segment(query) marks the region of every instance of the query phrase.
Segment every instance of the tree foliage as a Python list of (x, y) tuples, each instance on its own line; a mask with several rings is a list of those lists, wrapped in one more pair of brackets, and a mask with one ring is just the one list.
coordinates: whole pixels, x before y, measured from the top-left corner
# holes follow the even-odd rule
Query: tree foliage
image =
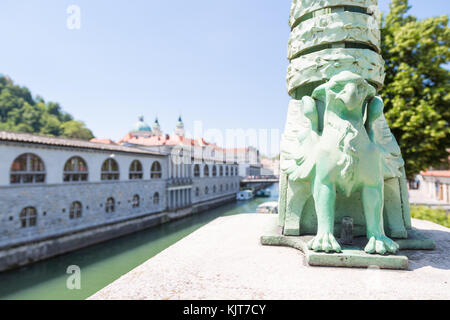
[(449, 155), (446, 149), (450, 147), (450, 74), (448, 68), (450, 54), (449, 49), (450, 34), (447, 15), (420, 20), (408, 14), (409, 9), (408, 0), (393, 0), (390, 7), (390, 12), (382, 22), (382, 53), (386, 63), (386, 75), (385, 86), (381, 94), (386, 106), (386, 117), (401, 147), (406, 164), (407, 176), (411, 177), (430, 167), (439, 167)]
[(15, 85), (8, 77), (0, 76), (0, 130), (29, 133), (34, 133), (49, 136), (58, 136), (88, 140), (94, 137), (91, 131), (85, 127), (84, 123), (74, 120), (71, 115), (63, 111), (58, 103), (48, 102), (46, 103), (43, 98), (39, 96), (33, 98), (30, 92), (27, 88)]

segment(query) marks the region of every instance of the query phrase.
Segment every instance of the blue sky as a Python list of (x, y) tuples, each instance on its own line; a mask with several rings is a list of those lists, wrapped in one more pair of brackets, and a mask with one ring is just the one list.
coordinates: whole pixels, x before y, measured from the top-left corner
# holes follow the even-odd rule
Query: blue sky
[[(19, 84), (29, 87), (35, 95), (39, 94), (47, 100), (59, 102), (65, 110), (86, 123), (100, 139), (108, 137), (117, 140), (125, 135), (142, 113), (150, 125), (157, 115), (164, 131), (172, 132), (180, 113), (188, 130), (192, 130), (193, 121), (202, 119), (204, 128), (230, 129), (237, 128), (272, 128), (283, 129), (288, 101), (285, 80), (287, 64), (286, 55), (289, 30), (287, 23), (291, 0), (170, 0), (114, 0), (70, 0), (1, 0), (0, 5), (0, 25), (2, 45), (0, 52), (0, 72), (9, 75)], [(448, 0), (411, 0), (412, 14), (422, 18), (449, 13)], [(81, 7), (81, 30), (69, 30), (66, 25), (68, 15), (66, 11), (70, 4)], [(389, 0), (380, 0), (380, 10), (387, 11)]]

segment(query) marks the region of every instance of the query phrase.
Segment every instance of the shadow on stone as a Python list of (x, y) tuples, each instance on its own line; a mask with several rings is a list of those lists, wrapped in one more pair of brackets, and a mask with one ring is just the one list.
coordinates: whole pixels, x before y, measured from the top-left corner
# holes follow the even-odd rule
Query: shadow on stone
[(431, 267), (444, 270), (450, 270), (450, 242), (448, 232), (437, 230), (419, 230), (422, 234), (434, 240), (435, 240), (436, 246), (434, 250), (402, 250), (401, 253), (408, 257), (409, 261), (409, 270), (414, 270), (426, 267)]
[[(393, 239), (400, 245), (400, 251), (394, 255), (388, 255), (368, 254), (363, 250), (368, 241), (366, 237), (360, 237), (354, 238), (352, 244), (347, 244), (340, 242), (342, 249), (342, 253), (337, 253), (331, 254), (322, 252), (318, 252), (308, 249), (307, 244), (314, 236), (284, 236), (281, 229), (278, 225), (277, 220), (273, 219), (267, 227), (266, 232), (261, 238), (261, 244), (272, 246), (283, 246), (295, 248), (303, 252), (305, 255), (307, 263), (312, 266), (339, 267), (351, 267), (360, 268), (377, 267), (382, 269), (405, 270), (412, 270), (423, 267), (428, 265), (439, 268), (448, 268), (450, 265), (446, 256), (445, 251), (449, 250), (450, 245), (447, 239), (448, 235), (443, 232), (442, 236), (437, 235), (440, 231), (426, 231), (422, 232), (416, 229), (408, 231), (408, 239)], [(412, 250), (427, 250), (425, 251), (410, 251)], [(437, 246), (434, 238), (439, 242)]]

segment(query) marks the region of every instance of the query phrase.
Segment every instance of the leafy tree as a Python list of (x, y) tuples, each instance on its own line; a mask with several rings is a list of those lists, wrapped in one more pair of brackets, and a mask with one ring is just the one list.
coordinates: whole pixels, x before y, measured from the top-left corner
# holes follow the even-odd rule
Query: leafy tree
[(73, 138), (85, 140), (88, 140), (92, 138), (92, 132), (88, 129), (84, 127), (84, 123), (83, 123), (79, 121), (78, 121), (73, 120), (62, 123), (61, 128), (63, 131), (63, 136)]
[(30, 133), (35, 133), (50, 136), (61, 136), (86, 140), (93, 138), (92, 132), (81, 122), (75, 121), (71, 115), (63, 111), (59, 103), (47, 102), (41, 97), (37, 96), (34, 100), (30, 92), (27, 88), (17, 86), (7, 77), (0, 75), (0, 130)]
[(382, 94), (386, 107), (386, 117), (401, 147), (406, 163), (406, 169), (408, 177), (412, 178), (422, 170), (432, 167), (439, 167), (449, 155), (446, 149), (450, 147), (449, 143), (450, 137), (450, 74), (447, 68), (450, 55), (449, 47), (450, 33), (448, 26), (448, 15), (420, 20), (408, 14), (409, 9), (408, 0), (393, 0), (390, 6), (390, 11), (382, 24), (382, 53), (386, 63), (386, 75), (385, 85)]

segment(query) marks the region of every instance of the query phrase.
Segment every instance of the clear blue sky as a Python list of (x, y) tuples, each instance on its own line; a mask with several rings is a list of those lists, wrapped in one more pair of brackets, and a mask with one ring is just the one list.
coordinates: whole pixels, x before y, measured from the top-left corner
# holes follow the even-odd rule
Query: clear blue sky
[[(291, 0), (170, 0), (114, 0), (58, 0), (0, 0), (0, 24), (2, 48), (0, 52), (0, 72), (9, 75), (19, 84), (29, 87), (35, 95), (39, 94), (47, 100), (58, 102), (77, 119), (84, 121), (97, 137), (119, 139), (126, 134), (142, 113), (150, 125), (157, 114), (164, 131), (173, 131), (179, 113), (183, 116), (187, 129), (192, 130), (193, 120), (203, 120), (205, 128), (229, 129), (236, 128), (283, 128), (289, 98), (286, 92), (285, 81), (287, 64), (286, 55), (289, 30), (287, 23)], [(422, 18), (449, 13), (449, 0), (411, 0), (412, 14)], [(66, 26), (68, 5), (78, 5), (81, 9), (81, 30), (69, 30)], [(387, 12), (389, 0), (380, 0), (380, 10)]]

